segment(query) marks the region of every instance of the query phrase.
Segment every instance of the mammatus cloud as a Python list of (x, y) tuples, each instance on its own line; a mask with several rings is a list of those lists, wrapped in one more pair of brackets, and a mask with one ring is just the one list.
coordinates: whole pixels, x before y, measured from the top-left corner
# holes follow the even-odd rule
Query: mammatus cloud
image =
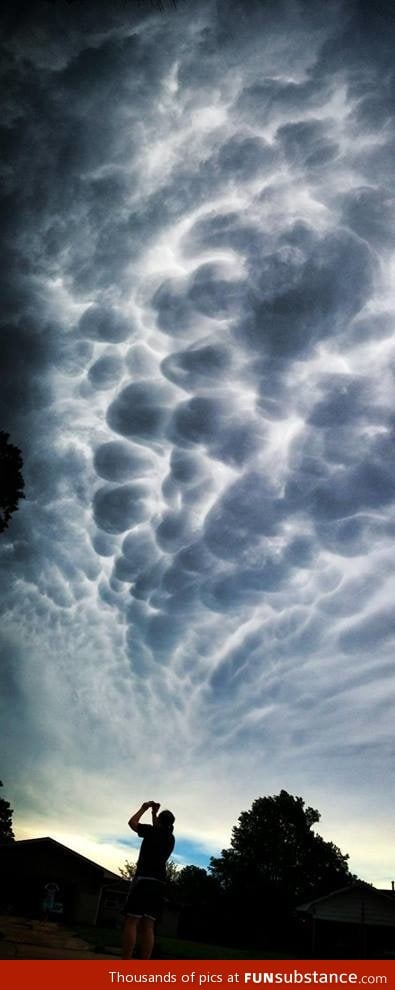
[[(392, 278), (394, 233), (392, 11), (387, 3), (298, 4), (184, 4), (164, 15), (123, 5), (103, 12), (100, 28), (92, 8), (48, 9), (34, 22), (28, 13), (18, 26), (6, 18), (4, 48), (4, 249), (8, 270), (4, 293), (2, 350), (6, 374), (0, 423), (24, 452), (27, 498), (2, 542), (5, 686), (10, 700), (4, 715), (14, 801), (35, 833), (50, 830), (103, 842), (112, 861), (131, 808), (149, 795), (174, 805), (181, 835), (211, 851), (225, 844), (236, 816), (255, 796), (286, 788), (319, 807), (352, 856), (351, 866), (373, 881), (390, 873), (387, 846), (380, 867), (370, 845), (390, 807), (392, 589), (390, 544), (394, 529)], [(380, 813), (370, 808), (371, 831), (364, 847), (348, 842), (343, 822), (361, 819), (373, 794)]]

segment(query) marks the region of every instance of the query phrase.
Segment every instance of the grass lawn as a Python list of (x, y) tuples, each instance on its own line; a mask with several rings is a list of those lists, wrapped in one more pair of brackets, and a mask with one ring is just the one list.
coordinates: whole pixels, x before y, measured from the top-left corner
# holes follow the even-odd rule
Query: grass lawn
[[(232, 959), (269, 959), (292, 958), (277, 952), (260, 952), (256, 949), (245, 950), (191, 941), (183, 939), (157, 936), (153, 958), (162, 959), (217, 959), (221, 960)], [(75, 929), (75, 934), (89, 943), (97, 952), (102, 952), (110, 947), (114, 949), (114, 954), (120, 947), (121, 934), (119, 930), (84, 926), (79, 926)]]
[(256, 959), (289, 958), (276, 952), (270, 953), (264, 953), (255, 949), (239, 949), (189, 941), (183, 939), (158, 937), (157, 943), (158, 953), (157, 958), (182, 959), (217, 959), (221, 960), (232, 959)]

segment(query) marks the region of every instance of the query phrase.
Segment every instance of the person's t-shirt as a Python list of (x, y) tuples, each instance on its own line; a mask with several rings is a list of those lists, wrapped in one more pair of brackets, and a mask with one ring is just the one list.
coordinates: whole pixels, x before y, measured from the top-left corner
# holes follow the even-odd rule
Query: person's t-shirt
[(137, 834), (143, 838), (137, 863), (135, 877), (142, 876), (149, 877), (163, 881), (166, 879), (166, 863), (174, 847), (175, 842), (173, 834), (158, 826), (139, 824), (137, 830)]

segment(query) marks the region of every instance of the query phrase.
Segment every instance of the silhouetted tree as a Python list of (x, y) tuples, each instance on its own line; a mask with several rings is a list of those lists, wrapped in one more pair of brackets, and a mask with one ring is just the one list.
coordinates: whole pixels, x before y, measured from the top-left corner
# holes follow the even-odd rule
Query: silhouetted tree
[[(9, 844), (15, 841), (14, 833), (12, 827), (12, 819), (13, 809), (11, 809), (10, 804), (2, 798), (0, 798), (0, 843)], [(0, 781), (0, 787), (4, 787), (2, 781)]]
[(133, 863), (125, 859), (124, 865), (119, 868), (119, 872), (122, 878), (129, 880), (133, 879), (135, 875), (136, 867), (136, 863)]
[(231, 847), (223, 850), (220, 857), (211, 859), (210, 874), (218, 881), (226, 895), (227, 910), (230, 919), (239, 905), (237, 914), (240, 918), (240, 905), (248, 905), (248, 922), (244, 927), (243, 936), (262, 943), (262, 937), (266, 932), (269, 942), (281, 937), (291, 928), (296, 905), (310, 898), (320, 896), (353, 881), (355, 877), (349, 872), (347, 855), (342, 854), (339, 848), (315, 833), (311, 827), (320, 820), (319, 811), (306, 806), (302, 798), (293, 796), (283, 790), (276, 796), (255, 799), (249, 812), (242, 812), (232, 832)]
[(0, 532), (3, 532), (7, 527), (12, 514), (18, 507), (18, 501), (24, 497), (23, 489), (24, 487), (24, 482), (21, 471), (23, 464), (22, 456), (20, 450), (15, 446), (9, 443), (9, 434), (0, 430)]
[(207, 899), (216, 883), (213, 877), (210, 876), (205, 869), (194, 865), (187, 865), (179, 870), (176, 877), (177, 891), (185, 900), (193, 902), (201, 901), (203, 899)]
[(204, 941), (216, 941), (221, 933), (220, 920), (222, 916), (221, 905), (224, 898), (223, 892), (217, 880), (204, 869), (193, 865), (189, 865), (179, 870), (173, 888), (173, 896), (182, 909), (179, 925), (179, 932), (181, 936)]
[(171, 859), (169, 859), (166, 864), (166, 878), (167, 884), (173, 885), (176, 882), (179, 870), (177, 864)]

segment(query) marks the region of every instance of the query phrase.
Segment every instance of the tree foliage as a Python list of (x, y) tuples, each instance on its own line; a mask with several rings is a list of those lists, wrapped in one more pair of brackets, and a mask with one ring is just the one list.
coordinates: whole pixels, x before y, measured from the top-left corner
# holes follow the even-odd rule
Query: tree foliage
[(20, 450), (14, 445), (9, 443), (9, 434), (0, 430), (0, 532), (3, 532), (7, 527), (13, 512), (17, 511), (19, 499), (24, 498), (23, 487), (24, 489), (24, 481), (21, 473), (23, 464), (22, 456)]
[(283, 789), (278, 796), (255, 799), (249, 812), (242, 812), (232, 832), (231, 847), (222, 851), (221, 857), (211, 859), (210, 870), (225, 890), (249, 880), (270, 885), (284, 885), (292, 890), (294, 896), (301, 899), (313, 895), (318, 896), (345, 884), (352, 878), (348, 866), (348, 856), (341, 853), (340, 849), (312, 831), (312, 826), (320, 820), (320, 812), (310, 807), (306, 807), (302, 797), (293, 797)]
[(230, 848), (222, 850), (221, 856), (211, 860), (210, 871), (224, 892), (231, 916), (239, 903), (249, 904), (249, 918), (255, 928), (255, 937), (266, 931), (272, 939), (281, 934), (293, 924), (296, 906), (306, 900), (317, 897), (346, 885), (356, 879), (349, 873), (348, 858), (336, 845), (323, 839), (311, 828), (321, 819), (318, 811), (306, 805), (301, 797), (295, 797), (282, 790), (279, 795), (255, 799), (249, 811), (241, 813), (237, 825), (233, 828)]
[[(5, 844), (9, 844), (15, 841), (14, 833), (12, 827), (12, 820), (13, 810), (8, 802), (2, 798), (0, 798), (0, 843)], [(0, 787), (4, 787), (2, 781), (0, 781)]]
[(181, 907), (181, 915), (179, 925), (179, 934), (183, 937), (209, 942), (218, 940), (218, 935), (222, 930), (220, 926), (222, 914), (221, 905), (224, 897), (219, 884), (205, 869), (192, 865), (188, 865), (178, 871), (172, 893), (175, 900)]
[(131, 880), (134, 878), (136, 869), (136, 863), (133, 863), (126, 859), (123, 865), (119, 867), (119, 872), (122, 878), (127, 880)]
[(216, 881), (209, 875), (205, 869), (194, 865), (187, 865), (179, 870), (176, 877), (177, 891), (178, 895), (183, 901), (193, 903), (199, 903), (203, 900), (208, 900), (213, 893), (216, 886)]

